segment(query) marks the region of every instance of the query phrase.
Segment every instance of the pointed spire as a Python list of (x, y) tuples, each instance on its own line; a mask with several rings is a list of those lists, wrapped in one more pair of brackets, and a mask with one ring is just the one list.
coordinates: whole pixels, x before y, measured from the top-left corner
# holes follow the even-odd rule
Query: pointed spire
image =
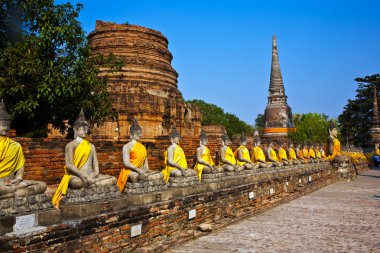
[(373, 99), (374, 97), (373, 106), (373, 110), (372, 125), (376, 125), (376, 126), (380, 124), (379, 114), (378, 109), (378, 101), (377, 97), (378, 97), (376, 84), (374, 87), (374, 92)]
[(281, 72), (279, 62), (277, 47), (276, 35), (273, 35), (272, 40), (272, 61), (271, 68), (270, 85), (269, 89), (270, 93), (270, 95), (273, 93), (284, 95), (284, 86)]

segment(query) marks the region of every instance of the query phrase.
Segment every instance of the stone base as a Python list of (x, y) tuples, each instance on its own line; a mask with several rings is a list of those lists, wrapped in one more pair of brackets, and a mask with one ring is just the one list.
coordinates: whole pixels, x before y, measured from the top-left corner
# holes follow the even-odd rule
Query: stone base
[(84, 203), (102, 200), (110, 199), (115, 198), (119, 198), (120, 196), (117, 189), (116, 185), (111, 185), (113, 186), (101, 187), (95, 187), (83, 188), (78, 190), (68, 189), (67, 195), (61, 200), (61, 205), (77, 203)]
[(197, 176), (189, 176), (187, 177), (170, 177), (168, 185), (170, 187), (187, 187), (197, 185), (201, 184), (200, 183)]
[(44, 194), (38, 194), (30, 196), (12, 198), (6, 199), (2, 199), (0, 202), (0, 217), (5, 216), (22, 214), (35, 211), (49, 208), (53, 208), (51, 201), (51, 196)]
[(130, 183), (128, 182), (124, 190), (124, 193), (131, 194), (142, 194), (154, 192), (158, 192), (163, 191), (167, 189), (167, 185), (166, 185), (165, 181), (161, 180), (157, 180), (155, 181), (150, 181), (134, 183)]
[(225, 175), (224, 173), (217, 173), (213, 174), (202, 174), (202, 182), (205, 183), (220, 182), (224, 179)]

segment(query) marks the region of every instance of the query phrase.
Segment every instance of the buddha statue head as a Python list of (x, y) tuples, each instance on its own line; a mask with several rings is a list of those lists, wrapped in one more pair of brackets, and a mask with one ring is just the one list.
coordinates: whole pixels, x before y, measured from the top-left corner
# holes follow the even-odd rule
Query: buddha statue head
[(292, 141), (290, 141), (289, 144), (289, 148), (293, 149), (294, 147), (294, 145)]
[(138, 123), (137, 119), (135, 117), (133, 121), (133, 122), (130, 126), (129, 130), (131, 139), (136, 141), (140, 139), (141, 138), (142, 130), (141, 126)]
[(89, 127), (89, 123), (86, 120), (83, 110), (82, 108), (78, 116), (78, 117), (74, 123), (74, 138), (78, 137), (83, 138), (87, 135)]
[(227, 133), (225, 132), (223, 136), (222, 137), (222, 144), (229, 146), (231, 143), (231, 141)]
[(274, 142), (270, 139), (268, 139), (268, 147), (273, 148), (274, 144)]
[(5, 104), (4, 104), (3, 100), (1, 100), (0, 105), (0, 136), (5, 136), (8, 134), (8, 130), (10, 129), (11, 118), (8, 113), (7, 113)]
[(171, 136), (171, 141), (176, 144), (179, 144), (181, 137), (180, 133), (177, 131), (176, 126), (173, 126)]
[(330, 137), (334, 139), (335, 138), (337, 138), (338, 132), (335, 122), (331, 120), (329, 126), (328, 130), (329, 134)]
[(254, 138), (254, 145), (258, 147), (262, 146), (261, 145), (261, 140), (259, 135), (255, 135)]
[(246, 145), (247, 143), (247, 139), (244, 133), (242, 133), (240, 139), (241, 146), (242, 145)]
[(205, 147), (208, 143), (208, 137), (205, 131), (202, 129), (201, 132), (200, 137), (200, 141), (201, 145), (205, 145)]

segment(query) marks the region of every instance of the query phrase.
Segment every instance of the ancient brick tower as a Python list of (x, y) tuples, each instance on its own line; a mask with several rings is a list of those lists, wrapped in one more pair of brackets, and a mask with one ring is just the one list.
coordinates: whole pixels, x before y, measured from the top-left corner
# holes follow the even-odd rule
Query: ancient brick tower
[(178, 74), (171, 66), (172, 55), (168, 49), (168, 40), (161, 32), (143, 27), (134, 25), (97, 21), (95, 30), (88, 35), (88, 40), (93, 54), (109, 55), (111, 53), (118, 57), (123, 57), (125, 64), (120, 72), (107, 73), (107, 68), (101, 68), (101, 76), (107, 75), (109, 91), (114, 101), (113, 106), (118, 110), (118, 122), (107, 122), (93, 130), (93, 138), (110, 139), (115, 139), (119, 140), (128, 139), (128, 129), (133, 117), (136, 117), (143, 128), (143, 139), (148, 140), (154, 140), (159, 136), (168, 135), (174, 123), (183, 136), (198, 136), (200, 129), (200, 111), (196, 108), (192, 108), (185, 103), (177, 85)]
[(292, 112), (290, 108), (287, 103), (287, 96), (286, 96), (279, 63), (276, 38), (275, 34), (272, 38), (272, 55), (271, 72), (269, 90), (268, 102), (266, 107), (264, 116), (265, 120), (265, 127), (263, 130), (263, 135), (264, 139), (282, 139), (287, 138), (289, 132), (295, 131), (293, 124)]
[(378, 109), (378, 97), (377, 88), (378, 87), (374, 86), (374, 95), (373, 93), (374, 98), (373, 105), (373, 109), (372, 122), (371, 127), (369, 131), (371, 136), (372, 142), (373, 143), (380, 143), (380, 121)]

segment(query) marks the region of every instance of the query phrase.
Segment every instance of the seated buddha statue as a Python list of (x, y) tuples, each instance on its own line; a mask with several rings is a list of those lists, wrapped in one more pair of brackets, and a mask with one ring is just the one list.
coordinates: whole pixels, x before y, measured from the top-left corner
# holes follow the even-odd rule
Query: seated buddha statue
[(338, 133), (337, 127), (333, 121), (330, 121), (329, 127), (328, 130), (329, 131), (328, 144), (327, 154), (326, 154), (330, 161), (334, 163), (341, 163), (350, 161), (350, 158), (346, 156), (341, 155), (340, 142), (337, 137)]
[(277, 153), (274, 148), (276, 144), (271, 140), (270, 139), (268, 143), (267, 156), (269, 161), (272, 162), (275, 167), (283, 166), (283, 163), (279, 161), (279, 159), (277, 155)]
[(18, 143), (8, 137), (8, 132), (10, 128), (11, 119), (6, 110), (3, 100), (0, 103), (0, 200), (10, 198), (19, 197), (44, 193), (47, 187), (46, 183), (40, 181), (28, 180), (23, 180), (25, 159), (23, 153), (22, 146)]
[(321, 160), (320, 156), (318, 159), (317, 154), (317, 149), (316, 149), (314, 144), (312, 142), (309, 147), (309, 151), (310, 159), (311, 159), (315, 162), (320, 162)]
[(259, 165), (260, 168), (269, 168), (273, 166), (274, 165), (270, 162), (267, 162), (266, 159), (265, 155), (261, 147), (261, 141), (259, 136), (255, 136), (254, 141), (254, 146), (253, 150), (252, 157), (251, 161)]
[(324, 147), (324, 146), (321, 142), (319, 145), (319, 151), (321, 155), (321, 157), (323, 160), (327, 160), (328, 159), (325, 152)]
[(201, 130), (200, 141), (200, 145), (197, 149), (196, 156), (196, 163), (194, 167), (194, 169), (197, 173), (200, 182), (202, 178), (202, 174), (220, 173), (224, 171), (222, 167), (216, 167), (211, 156), (210, 150), (207, 146), (208, 142), (208, 137), (204, 130)]
[(181, 134), (177, 131), (175, 125), (172, 130), (171, 137), (171, 144), (165, 152), (164, 154), (165, 160), (165, 167), (162, 171), (163, 177), (166, 183), (170, 182), (169, 181), (170, 177), (192, 176), (196, 174), (193, 169), (188, 169), (188, 165), (183, 149), (179, 145), (181, 138)]
[(285, 147), (286, 149), (286, 143), (283, 141), (282, 140), (279, 144), (278, 155), (279, 161), (283, 163), (285, 165), (291, 165), (294, 163), (289, 159), (288, 158), (287, 153)]
[(230, 144), (231, 146), (231, 141), (226, 132), (222, 137), (222, 145), (220, 153), (220, 165), (224, 170), (226, 172), (240, 171), (244, 169), (244, 166), (238, 166), (233, 152), (229, 146)]
[(242, 134), (240, 140), (240, 146), (236, 149), (234, 153), (237, 163), (238, 166), (244, 166), (244, 169), (256, 169), (260, 166), (259, 165), (252, 162), (250, 156), (249, 151), (246, 147), (247, 143), (247, 140), (244, 134)]
[(308, 159), (304, 157), (303, 152), (301, 145), (301, 144), (298, 143), (296, 147), (296, 151), (297, 159), (301, 161), (302, 165), (303, 164), (309, 163)]
[(83, 110), (80, 113), (74, 124), (74, 140), (68, 143), (65, 147), (65, 161), (64, 174), (52, 200), (54, 207), (59, 208), (60, 201), (67, 193), (68, 188), (73, 189), (78, 189), (90, 187), (102, 187), (115, 185), (117, 180), (112, 176), (100, 174), (96, 150), (93, 144), (92, 144), (85, 139), (88, 132), (89, 124), (85, 118)]
[(300, 164), (301, 162), (297, 157), (293, 142), (291, 142), (289, 143), (288, 152), (289, 155), (288, 158), (293, 164)]
[(121, 169), (118, 179), (117, 184), (119, 191), (122, 193), (128, 181), (134, 183), (141, 181), (151, 181), (162, 180), (163, 176), (160, 171), (155, 171), (149, 170), (147, 155), (147, 151), (144, 145), (137, 141), (141, 138), (142, 133), (142, 129), (135, 118), (129, 129), (131, 141), (124, 145), (122, 151), (124, 168)]

